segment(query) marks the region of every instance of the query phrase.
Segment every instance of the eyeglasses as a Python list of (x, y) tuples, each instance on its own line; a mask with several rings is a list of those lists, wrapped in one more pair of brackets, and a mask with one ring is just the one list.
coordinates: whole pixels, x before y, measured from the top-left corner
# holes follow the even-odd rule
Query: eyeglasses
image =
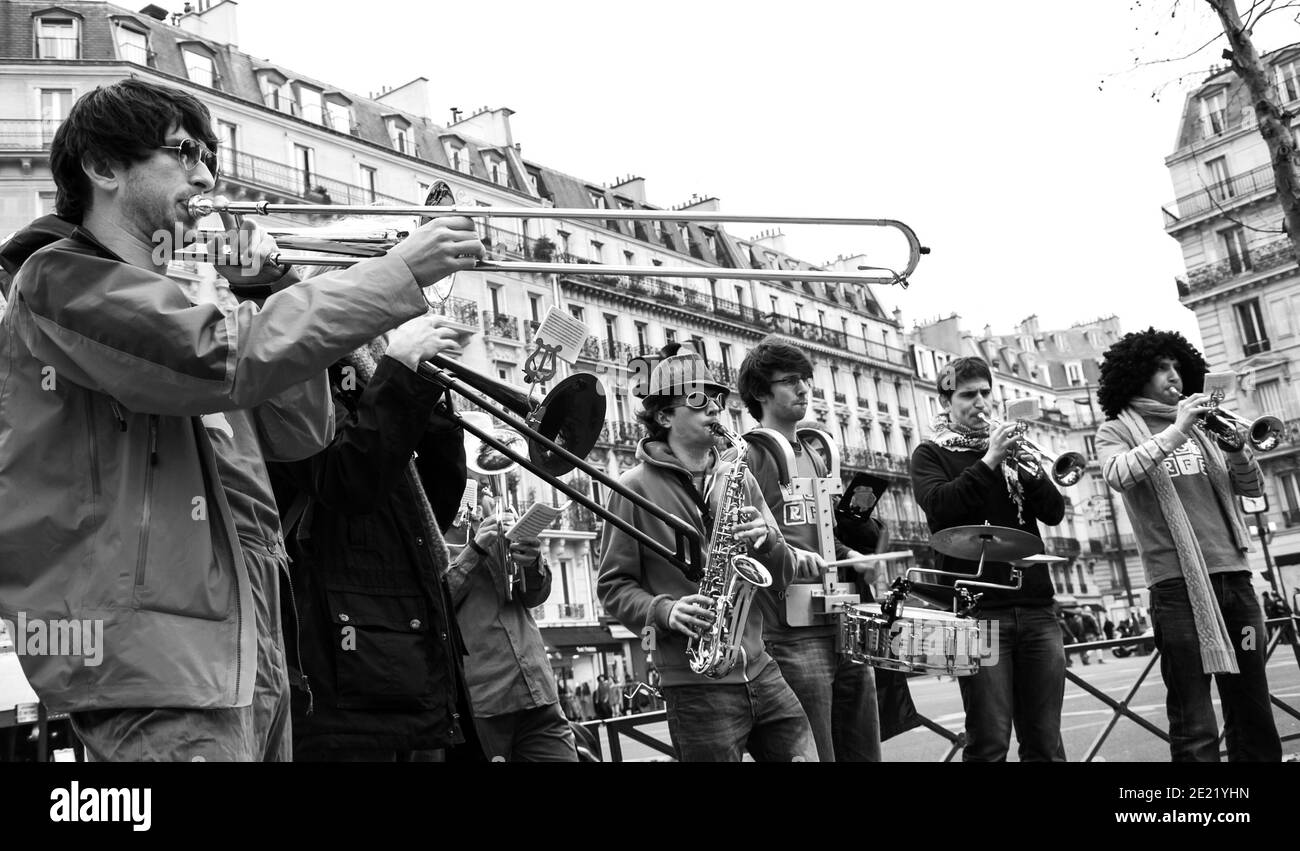
[(193, 171), (201, 160), (206, 166), (215, 181), (219, 168), (217, 154), (201, 142), (188, 138), (175, 145), (168, 145), (158, 146), (158, 149), (175, 150), (179, 160), (186, 171)]
[(720, 410), (724, 408), (726, 400), (730, 391), (722, 390), (712, 393), (704, 391), (694, 391), (682, 397), (674, 397), (684, 400), (668, 407), (676, 407), (683, 406), (693, 410), (705, 410), (712, 401)]
[(775, 385), (782, 384), (787, 385), (793, 390), (801, 383), (811, 389), (812, 383), (811, 377), (797, 376), (789, 376), (779, 379), (774, 379), (769, 382), (770, 385)]

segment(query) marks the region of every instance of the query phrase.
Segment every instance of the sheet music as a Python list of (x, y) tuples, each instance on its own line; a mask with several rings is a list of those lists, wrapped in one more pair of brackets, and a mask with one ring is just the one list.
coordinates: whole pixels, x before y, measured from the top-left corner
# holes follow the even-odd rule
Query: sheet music
[(555, 507), (541, 503), (534, 503), (525, 513), (519, 521), (506, 532), (504, 537), (508, 540), (513, 542), (523, 538), (537, 537), (544, 530), (552, 525), (563, 514), (564, 507)]
[(578, 355), (588, 336), (588, 330), (585, 324), (568, 313), (556, 307), (552, 306), (547, 312), (533, 339), (533, 344), (559, 348), (556, 354), (557, 358), (571, 364), (576, 363)]

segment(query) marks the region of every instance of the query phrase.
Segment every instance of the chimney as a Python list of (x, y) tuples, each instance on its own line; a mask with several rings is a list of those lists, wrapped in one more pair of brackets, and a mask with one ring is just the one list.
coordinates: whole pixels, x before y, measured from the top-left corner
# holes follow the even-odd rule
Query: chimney
[(418, 77), (407, 83), (384, 91), (375, 100), (398, 111), (427, 120), (431, 114), (428, 84), (428, 79), (424, 77)]
[(781, 229), (762, 231), (757, 235), (749, 240), (756, 245), (772, 249), (786, 255), (785, 237)]
[(987, 339), (991, 339), (993, 335), (992, 328), (990, 324), (986, 324), (984, 328), (984, 337)]
[(712, 196), (706, 197), (701, 197), (693, 194), (690, 200), (676, 209), (684, 211), (709, 212), (720, 212), (720, 203), (718, 199)]
[(197, 11), (192, 4), (187, 2), (178, 22), (179, 27), (203, 39), (235, 47), (238, 43), (237, 9), (238, 5), (234, 0), (225, 0), (212, 4), (207, 0), (200, 0)]
[(514, 111), (504, 107), (492, 109), (483, 107), (468, 118), (462, 119), (455, 123), (455, 127), (466, 134), (489, 145), (504, 148), (514, 147), (510, 118)]
[(645, 183), (645, 178), (629, 175), (614, 184), (613, 188), (620, 194), (639, 204), (646, 204)]

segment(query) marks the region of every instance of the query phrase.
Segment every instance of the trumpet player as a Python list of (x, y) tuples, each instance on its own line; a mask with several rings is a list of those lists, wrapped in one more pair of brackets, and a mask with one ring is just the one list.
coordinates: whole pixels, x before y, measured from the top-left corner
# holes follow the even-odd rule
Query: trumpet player
[[(1055, 527), (1064, 517), (1064, 499), (1045, 472), (1033, 463), (1032, 455), (1017, 448), (1016, 423), (990, 424), (992, 413), (992, 376), (987, 362), (975, 356), (952, 360), (938, 376), (938, 390), (944, 409), (931, 425), (932, 434), (915, 449), (910, 463), (915, 498), (926, 514), (931, 531), (983, 523), (1012, 528), (1040, 537), (1038, 522)], [(1062, 636), (1052, 609), (1054, 588), (1043, 568), (1025, 569), (1021, 587), (1015, 590), (986, 589), (979, 600), (978, 613), (998, 629), (998, 658), (982, 665), (977, 673), (959, 680), (966, 719), (965, 762), (1005, 761), (1014, 725), (1021, 761), (1065, 761), (1060, 731), (1065, 662)], [(936, 569), (975, 574), (977, 563), (936, 554)], [(1011, 564), (985, 562), (989, 582), (1010, 585)]]
[(1262, 612), (1252, 589), (1247, 556), (1251, 540), (1233, 495), (1255, 497), (1263, 494), (1262, 473), (1243, 442), (1232, 435), (1211, 435), (1198, 425), (1215, 405), (1202, 391), (1207, 367), (1202, 355), (1180, 333), (1150, 330), (1125, 335), (1108, 349), (1101, 366), (1098, 400), (1108, 420), (1098, 430), (1097, 444), (1107, 485), (1120, 492), (1135, 532), (1149, 591), (1149, 604), (1166, 687), (1171, 756), (1174, 761), (1219, 761), (1218, 734), (1209, 681), (1215, 678), (1221, 699), (1230, 761), (1280, 761), (1281, 746), (1270, 703), (1265, 667), (1265, 635)]
[[(627, 628), (640, 635), (660, 674), (671, 738), (681, 761), (740, 761), (746, 748), (758, 761), (817, 761), (815, 741), (805, 713), (762, 643), (763, 618), (758, 606), (751, 606), (743, 623), (741, 661), (724, 676), (715, 680), (692, 670), (687, 643), (705, 632), (714, 621), (713, 599), (698, 592), (700, 586), (673, 563), (644, 548), (612, 523), (606, 523), (602, 534), (600, 574), (597, 587), (603, 606)], [(693, 525), (705, 541), (720, 531), (734, 536), (771, 574), (773, 587), (784, 588), (794, 574), (794, 561), (752, 476), (746, 471), (742, 482), (745, 505), (739, 509), (740, 522), (717, 531), (723, 486), (737, 459), (720, 457), (713, 430), (729, 390), (715, 382), (701, 356), (691, 353), (668, 356), (653, 369), (639, 418), (649, 433), (637, 448), (638, 464), (620, 476), (621, 484)], [(608, 507), (611, 512), (661, 541), (673, 542), (673, 529), (614, 493)]]

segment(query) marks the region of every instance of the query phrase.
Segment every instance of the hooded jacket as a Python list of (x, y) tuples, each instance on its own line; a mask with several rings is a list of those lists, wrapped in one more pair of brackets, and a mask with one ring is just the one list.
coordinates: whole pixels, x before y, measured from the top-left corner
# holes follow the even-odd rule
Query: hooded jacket
[(428, 306), (405, 263), (396, 255), (379, 258), (284, 289), (259, 306), (248, 301), (226, 314), (211, 304), (192, 305), (172, 280), (125, 263), (82, 229), (33, 253), (18, 270), (8, 311), (0, 324), (0, 617), (13, 621), (96, 624), (102, 629), (102, 659), (70, 653), (20, 654), (23, 672), (51, 711), (164, 706), (191, 708), (246, 706), (252, 702), (256, 645), (252, 590), (201, 414), (251, 408), (324, 372), (328, 364), (392, 326), (426, 312)]
[[(668, 627), (668, 616), (675, 600), (698, 592), (699, 583), (691, 581), (676, 565), (645, 547), (611, 523), (604, 524), (601, 542), (601, 564), (597, 587), (602, 606), (628, 629), (643, 636), (643, 646), (650, 650), (664, 686), (737, 684), (753, 680), (771, 660), (763, 646), (763, 616), (757, 603), (751, 604), (742, 637), (745, 664), (738, 664), (725, 678), (713, 679), (692, 672), (686, 652), (689, 637)], [(706, 479), (704, 495), (698, 495), (709, 509), (707, 517), (701, 510), (690, 473), (670, 451), (667, 442), (643, 439), (636, 450), (640, 463), (620, 476), (620, 484), (695, 527), (701, 535), (703, 556), (708, 557), (708, 544), (722, 491), (719, 486), (731, 471), (732, 462), (714, 455), (714, 473)], [(759, 510), (770, 530), (761, 548), (750, 553), (772, 573), (772, 587), (783, 590), (794, 576), (794, 557), (784, 540), (753, 476), (747, 471), (744, 477), (745, 503)], [(654, 538), (666, 542), (674, 541), (674, 532), (663, 520), (648, 516), (616, 492), (610, 496), (608, 510)]]

